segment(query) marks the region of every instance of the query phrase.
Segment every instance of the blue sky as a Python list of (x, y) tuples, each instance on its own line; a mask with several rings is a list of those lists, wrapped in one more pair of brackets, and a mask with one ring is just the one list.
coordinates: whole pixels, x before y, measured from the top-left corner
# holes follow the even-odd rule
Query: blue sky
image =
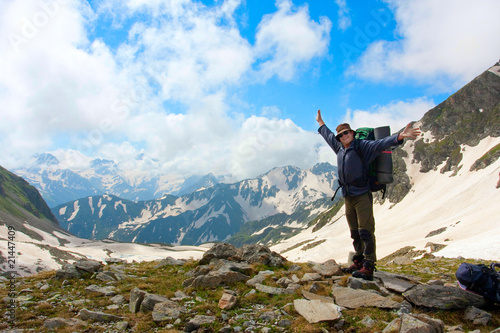
[[(50, 151), (69, 167), (83, 166), (94, 157), (113, 159), (125, 170), (184, 176), (211, 173), (230, 176), (231, 180), (254, 177), (276, 166), (291, 165), (306, 168), (323, 161), (335, 162), (334, 155), (317, 134), (316, 111), (321, 108), (325, 122), (333, 129), (340, 122), (350, 122), (354, 127), (390, 125), (395, 132), (409, 122), (418, 120), (429, 110), (498, 61), (500, 54), (498, 39), (500, 2), (493, 0), (415, 0), (411, 1), (287, 0), (269, 1), (245, 0), (103, 0), (97, 1), (57, 0), (0, 0), (0, 113), (0, 164), (8, 168), (14, 168), (27, 163), (33, 154)], [(138, 160), (139, 153), (148, 158)]]

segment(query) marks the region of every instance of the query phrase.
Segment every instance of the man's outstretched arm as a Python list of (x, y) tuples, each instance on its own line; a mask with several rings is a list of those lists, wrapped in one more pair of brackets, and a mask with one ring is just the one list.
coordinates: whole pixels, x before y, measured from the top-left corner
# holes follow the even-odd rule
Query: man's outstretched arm
[(321, 112), (319, 109), (316, 117), (316, 119), (320, 127), (324, 125), (325, 125), (324, 121), (323, 121), (321, 116)]

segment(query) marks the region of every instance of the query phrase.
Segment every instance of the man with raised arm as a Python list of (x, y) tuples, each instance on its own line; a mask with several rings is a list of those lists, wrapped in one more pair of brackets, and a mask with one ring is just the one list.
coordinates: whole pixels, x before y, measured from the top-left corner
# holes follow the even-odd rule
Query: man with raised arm
[[(367, 166), (383, 151), (392, 146), (401, 145), (406, 137), (414, 139), (421, 134), (419, 128), (412, 128), (410, 123), (401, 133), (376, 140), (359, 140), (354, 137), (355, 133), (347, 122), (337, 126), (335, 136), (322, 120), (320, 109), (318, 111), (316, 119), (320, 127), (318, 131), (337, 155), (338, 177), (345, 203), (345, 212), (355, 252), (353, 263), (350, 267), (343, 269), (345, 273), (351, 273), (355, 277), (372, 280), (376, 262), (375, 222), (373, 212), (373, 199), (368, 180), (368, 168), (363, 166), (363, 159)], [(356, 153), (355, 144), (362, 154), (362, 158)]]

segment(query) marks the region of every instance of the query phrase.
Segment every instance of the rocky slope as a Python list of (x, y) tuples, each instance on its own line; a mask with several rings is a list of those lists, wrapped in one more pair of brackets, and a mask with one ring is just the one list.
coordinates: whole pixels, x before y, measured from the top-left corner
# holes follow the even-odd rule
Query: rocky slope
[(66, 233), (63, 229), (61, 229), (57, 220), (37, 190), (22, 178), (17, 176), (9, 171), (0, 166), (0, 225), (8, 225), (13, 227), (17, 230), (30, 234), (34, 238), (41, 237), (29, 230), (29, 226), (35, 227), (43, 231), (50, 232), (55, 230)]
[[(228, 244), (217, 244), (198, 261), (168, 258), (154, 262), (126, 264), (117, 260), (110, 260), (105, 264), (92, 260), (82, 260), (58, 270), (16, 280), (15, 294), (18, 305), (15, 318), (0, 324), (0, 329), (17, 328), (19, 332), (35, 331), (40, 332), (261, 332), (443, 332), (451, 333), (468, 332), (500, 332), (500, 309), (486, 303), (482, 297), (464, 291), (457, 287), (453, 274), (461, 261), (436, 257), (428, 253), (416, 260), (422, 253), (407, 247), (380, 261), (374, 281), (367, 281), (344, 275), (334, 260), (296, 264), (262, 246), (247, 246), (236, 248)], [(8, 288), (0, 288), (0, 296), (5, 298)]]
[[(395, 177), (394, 183), (388, 186), (387, 199), (393, 203), (400, 202), (410, 190), (411, 184), (404, 159), (410, 159), (412, 164), (419, 164), (421, 173), (426, 173), (432, 170), (438, 170), (444, 174), (456, 175), (459, 170), (463, 155), (462, 151), (464, 146), (476, 147), (483, 139), (490, 137), (500, 137), (500, 63), (497, 63), (434, 108), (428, 111), (417, 124), (424, 133), (423, 137), (415, 142), (415, 146), (411, 157), (404, 149), (395, 149), (393, 159)], [(496, 161), (500, 155), (500, 145), (495, 145), (490, 151), (485, 151), (483, 160), (478, 160), (473, 170), (486, 167)]]

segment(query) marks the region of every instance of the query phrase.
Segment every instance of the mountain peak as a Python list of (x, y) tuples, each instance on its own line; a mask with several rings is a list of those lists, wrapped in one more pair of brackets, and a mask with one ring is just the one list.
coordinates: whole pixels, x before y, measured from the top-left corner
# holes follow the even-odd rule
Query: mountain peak
[(35, 164), (39, 166), (43, 166), (42, 165), (46, 166), (57, 165), (60, 163), (58, 159), (53, 155), (49, 153), (40, 153), (42, 154), (37, 154), (34, 156), (36, 160), (35, 159)]

